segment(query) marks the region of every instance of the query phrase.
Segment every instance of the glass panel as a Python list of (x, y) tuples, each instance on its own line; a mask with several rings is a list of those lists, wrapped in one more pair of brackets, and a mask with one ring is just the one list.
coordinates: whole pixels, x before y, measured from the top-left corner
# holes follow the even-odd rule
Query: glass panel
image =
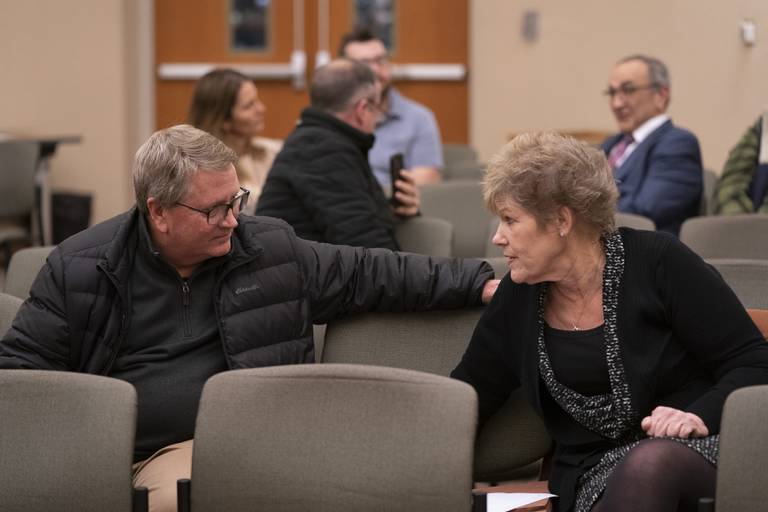
[(356, 20), (356, 26), (362, 26), (370, 28), (377, 37), (382, 40), (389, 51), (393, 51), (394, 45), (395, 0), (355, 0)]
[(269, 37), (270, 5), (272, 0), (231, 0), (230, 16), (229, 17), (231, 46), (233, 50), (248, 51), (265, 51), (268, 47)]

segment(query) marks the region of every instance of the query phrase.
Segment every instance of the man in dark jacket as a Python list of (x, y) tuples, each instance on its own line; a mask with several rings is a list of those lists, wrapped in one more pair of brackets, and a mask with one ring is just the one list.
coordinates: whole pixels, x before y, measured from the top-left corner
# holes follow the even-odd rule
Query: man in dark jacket
[(396, 216), (407, 218), (416, 215), (419, 209), (419, 195), (410, 171), (402, 171), (403, 178), (396, 183), (395, 196), (400, 205), (392, 209), (368, 164), (368, 153), (374, 141), (373, 132), (380, 113), (381, 86), (367, 65), (340, 58), (315, 71), (310, 91), (311, 106), (302, 111), (300, 123), (285, 141), (283, 148), (274, 161), (258, 203), (257, 214), (281, 218), (293, 226), (299, 236), (305, 239), (345, 245), (398, 249), (393, 233)]
[(472, 306), (490, 298), (498, 281), (490, 281), (492, 272), (486, 263), (445, 261), (388, 251), (335, 246), (302, 240), (281, 220), (238, 215), (247, 204), (248, 192), (239, 186), (234, 165), (237, 155), (213, 136), (184, 124), (155, 133), (137, 152), (133, 175), (137, 207), (68, 239), (53, 250), (9, 330), (0, 343), (0, 368), (24, 368), (82, 372), (111, 376), (134, 384), (138, 397), (138, 417), (133, 484), (150, 488), (151, 511), (176, 511), (175, 481), (189, 476), (194, 424), (203, 383), (213, 374), (231, 369), (314, 362), (312, 326), (342, 315), (369, 310), (415, 310)]

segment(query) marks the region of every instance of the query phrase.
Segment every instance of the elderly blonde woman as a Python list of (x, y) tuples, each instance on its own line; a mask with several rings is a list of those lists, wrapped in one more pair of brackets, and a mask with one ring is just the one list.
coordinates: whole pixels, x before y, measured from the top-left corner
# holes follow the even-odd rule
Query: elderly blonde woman
[(481, 422), (496, 411), (518, 386), (545, 423), (556, 444), (549, 490), (560, 497), (555, 506), (558, 511), (657, 511), (695, 510), (698, 497), (714, 494), (720, 418), (725, 397), (737, 387), (768, 383), (768, 345), (732, 291), (712, 268), (670, 234), (614, 228), (617, 191), (609, 165), (598, 150), (555, 133), (522, 134), (507, 144), (489, 164), (484, 186), (485, 203), (502, 221), (492, 241), (503, 249), (509, 269), (475, 331), (470, 344), (453, 376), (472, 384), (479, 394)]

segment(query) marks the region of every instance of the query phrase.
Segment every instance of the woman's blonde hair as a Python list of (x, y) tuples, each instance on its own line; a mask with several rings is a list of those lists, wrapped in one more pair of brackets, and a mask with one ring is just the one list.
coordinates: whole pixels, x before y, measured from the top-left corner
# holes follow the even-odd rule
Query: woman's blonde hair
[(560, 207), (569, 207), (584, 227), (602, 235), (615, 231), (615, 214), (618, 191), (611, 169), (602, 151), (572, 138), (551, 132), (531, 132), (519, 135), (509, 142), (490, 160), (485, 174), (483, 191), (486, 207), (496, 215), (503, 205), (511, 201), (523, 208), (535, 217), (541, 226), (553, 221)]

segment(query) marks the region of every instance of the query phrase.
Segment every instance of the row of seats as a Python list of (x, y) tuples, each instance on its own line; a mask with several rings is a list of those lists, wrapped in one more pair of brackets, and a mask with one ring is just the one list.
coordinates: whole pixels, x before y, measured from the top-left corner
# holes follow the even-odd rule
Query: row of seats
[[(447, 221), (452, 229), (451, 257), (501, 257), (501, 249), (491, 242), (499, 222), (484, 206), (482, 199), (482, 185), (475, 181), (456, 181), (421, 187), (422, 211), (425, 217)], [(680, 239), (704, 258), (768, 259), (768, 215), (751, 214), (720, 216), (707, 215), (688, 219), (682, 225)], [(656, 227), (651, 219), (638, 215), (618, 212), (616, 216), (616, 225), (653, 231)], [(400, 244), (405, 250), (430, 254), (428, 244), (424, 244), (416, 250), (412, 250), (405, 245)], [(440, 246), (443, 256), (447, 242), (443, 241)], [(425, 240), (423, 232), (421, 236), (413, 236), (414, 240)], [(444, 236), (449, 234), (448, 226), (443, 226)], [(419, 232), (418, 226), (414, 225), (412, 231)], [(410, 221), (402, 224), (408, 225)]]
[[(464, 347), (452, 338), (465, 338), (480, 311), (409, 314), (368, 314), (329, 325), (323, 364), (264, 368), (221, 373), (208, 380), (203, 391), (196, 428), (191, 485), (179, 486), (185, 494), (180, 510), (210, 511), (217, 510), (373, 510), (468, 511), (472, 481), (531, 477), (529, 462), (547, 454), (551, 443), (542, 423), (516, 395), (492, 418), (474, 444), (477, 405), (475, 392), (463, 383), (422, 371), (443, 373), (452, 368)], [(98, 376), (62, 372), (0, 371), (0, 481), (3, 510), (33, 512), (48, 510), (131, 510), (130, 466), (136, 411), (136, 392), (125, 382)], [(768, 491), (765, 473), (756, 465), (764, 458), (758, 432), (768, 418), (768, 386), (741, 390), (728, 399), (724, 413), (717, 499), (743, 506)], [(765, 333), (768, 311), (751, 312)], [(374, 364), (417, 368), (421, 371), (379, 367)], [(724, 505), (717, 510), (738, 510)], [(355, 361), (354, 366), (336, 361)]]
[[(285, 366), (227, 372), (211, 377), (203, 389), (196, 425), (191, 481), (180, 481), (180, 511), (210, 512), (263, 510), (292, 512), (305, 511), (409, 510), (468, 512), (471, 502), (473, 451), (477, 397), (469, 385), (444, 377), (405, 370), (367, 366), (326, 364)], [(11, 512), (40, 512), (56, 510), (87, 512), (146, 510), (146, 493), (138, 492), (132, 500), (131, 470), (136, 414), (136, 392), (131, 385), (117, 379), (76, 373), (8, 370), (0, 372), (0, 480), (1, 510)]]

